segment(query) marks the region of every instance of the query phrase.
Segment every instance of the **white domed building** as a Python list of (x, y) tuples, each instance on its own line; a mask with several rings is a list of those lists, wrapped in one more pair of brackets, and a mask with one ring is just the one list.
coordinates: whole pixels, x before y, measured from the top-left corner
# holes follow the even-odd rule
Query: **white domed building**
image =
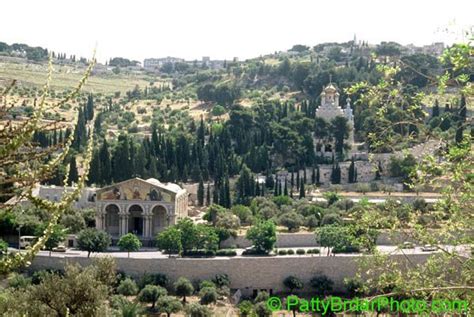
[[(349, 136), (345, 142), (350, 148), (354, 143), (354, 122), (353, 111), (352, 111), (349, 98), (346, 99), (346, 104), (343, 108), (339, 104), (339, 99), (340, 95), (335, 85), (331, 81), (323, 90), (320, 96), (321, 98), (321, 103), (316, 112), (316, 117), (324, 120), (329, 123), (335, 118), (339, 116), (346, 118), (350, 129)], [(332, 140), (315, 138), (315, 144), (316, 154), (327, 157), (335, 154), (334, 143)]]

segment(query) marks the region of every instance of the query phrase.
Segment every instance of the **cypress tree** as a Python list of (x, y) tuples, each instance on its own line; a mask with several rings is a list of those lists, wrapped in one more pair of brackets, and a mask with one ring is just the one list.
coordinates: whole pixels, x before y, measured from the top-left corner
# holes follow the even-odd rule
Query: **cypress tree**
[(159, 177), (159, 175), (157, 165), (157, 161), (155, 157), (154, 156), (150, 156), (150, 160), (148, 172), (149, 177), (158, 179)]
[(355, 183), (356, 181), (355, 170), (355, 166), (354, 157), (352, 157), (350, 165), (348, 171), (348, 182), (351, 183)]
[(287, 196), (288, 196), (288, 194), (287, 181), (285, 177), (284, 190), (284, 195)]
[(228, 204), (226, 195), (225, 182), (223, 185), (222, 183), (219, 189), (219, 205), (221, 205), (223, 207), (227, 208)]
[(260, 196), (261, 195), (260, 190), (260, 186), (258, 181), (257, 180), (255, 190), (255, 194), (256, 196)]
[(206, 197), (206, 205), (209, 206), (211, 205), (211, 196), (210, 189), (210, 185), (208, 182), (207, 186)]
[(78, 151), (80, 151), (80, 148), (86, 144), (87, 140), (87, 134), (85, 121), (84, 112), (82, 107), (79, 107), (78, 117), (75, 130), (74, 133), (74, 139), (72, 145), (72, 147)]
[(301, 182), (300, 187), (299, 185), (300, 189), (299, 194), (299, 199), (301, 199), (305, 197), (305, 189), (304, 182)]
[(331, 176), (331, 180), (333, 184), (340, 184), (341, 180), (341, 171), (339, 165), (339, 163), (336, 163), (335, 167), (333, 164), (333, 168)]
[(110, 154), (108, 148), (108, 144), (106, 139), (104, 139), (104, 141), (99, 151), (100, 171), (100, 179), (98, 179), (98, 184), (110, 184), (111, 182), (111, 163)]
[(113, 156), (113, 166), (112, 177), (114, 181), (120, 181), (125, 180), (131, 178), (132, 173), (130, 161), (130, 152), (129, 145), (130, 145), (127, 135), (119, 135), (118, 139), (118, 143)]
[(278, 196), (278, 185), (276, 184), (280, 182), (279, 181), (277, 178), (277, 183), (275, 183), (274, 186), (274, 196)]
[(316, 172), (314, 166), (312, 169), (311, 181), (311, 185), (312, 184), (314, 185), (316, 182)]
[(201, 206), (203, 206), (204, 202), (204, 186), (202, 176), (200, 176), (199, 181), (197, 192), (198, 205)]
[(92, 160), (91, 160), (89, 172), (88, 177), (88, 183), (89, 185), (94, 184), (99, 184), (100, 180), (101, 180), (99, 151), (95, 150), (94, 149)]
[(69, 170), (68, 181), (68, 185), (71, 186), (72, 184), (73, 183), (77, 183), (78, 179), (78, 173), (77, 169), (76, 158), (74, 157), (72, 157), (70, 161)]
[(217, 182), (214, 182), (213, 199), (213, 204), (219, 204), (219, 190)]
[(87, 103), (85, 108), (86, 116), (86, 120), (89, 121), (93, 119), (94, 115), (94, 103), (92, 94), (89, 94), (87, 98)]
[(316, 184), (319, 185), (321, 184), (320, 179), (320, 168), (318, 164), (316, 172)]
[(297, 172), (296, 183), (297, 190), (299, 190), (300, 184), (300, 171), (298, 168)]

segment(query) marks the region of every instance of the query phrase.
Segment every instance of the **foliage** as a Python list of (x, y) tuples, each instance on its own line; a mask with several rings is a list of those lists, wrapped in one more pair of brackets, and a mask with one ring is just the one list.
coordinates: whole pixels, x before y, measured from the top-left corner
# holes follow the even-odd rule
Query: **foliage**
[[(0, 141), (1, 146), (0, 155), (0, 167), (1, 175), (0, 184), (2, 188), (2, 202), (7, 198), (14, 195), (18, 195), (17, 202), (26, 197), (34, 206), (46, 210), (50, 216), (43, 234), (27, 252), (0, 258), (0, 273), (4, 274), (16, 268), (29, 264), (34, 257), (43, 247), (53, 233), (53, 230), (64, 210), (68, 209), (81, 192), (87, 176), (92, 155), (93, 143), (93, 137), (89, 138), (83, 161), (83, 174), (79, 177), (76, 188), (72, 191), (64, 194), (59, 202), (53, 202), (33, 196), (33, 188), (39, 181), (50, 178), (70, 152), (70, 148), (73, 141), (74, 133), (70, 133), (61, 151), (57, 151), (55, 156), (56, 147), (52, 147), (39, 151), (32, 139), (35, 132), (44, 131), (48, 128), (41, 123), (46, 113), (46, 98), (50, 90), (50, 85), (52, 74), (52, 61), (50, 57), (47, 79), (32, 116), (20, 124), (12, 124), (12, 119), (8, 119), (11, 109), (8, 99), (15, 82), (3, 89), (0, 96), (0, 118), (7, 123), (2, 127)], [(59, 102), (49, 106), (49, 111), (53, 111), (77, 96), (90, 74), (95, 63), (94, 57), (84, 75), (75, 89)], [(11, 205), (7, 207), (2, 203), (1, 208), (6, 212), (11, 212)], [(64, 180), (68, 179), (69, 173), (67, 169)]]
[(171, 257), (171, 254), (180, 254), (182, 250), (182, 242), (181, 231), (174, 227), (170, 227), (158, 234), (155, 241), (157, 247), (161, 250), (165, 250)]
[(156, 303), (156, 307), (159, 312), (161, 313), (165, 313), (168, 317), (173, 313), (177, 313), (183, 309), (183, 307), (181, 303), (175, 298), (171, 296), (160, 296)]
[(251, 313), (253, 309), (253, 305), (251, 301), (247, 300), (244, 300), (240, 302), (238, 306), (240, 315), (244, 317), (249, 316)]
[(48, 273), (44, 274), (39, 284), (30, 286), (20, 292), (11, 293), (12, 297), (6, 298), (9, 304), (7, 310), (0, 312), (3, 315), (10, 315), (18, 313), (35, 316), (40, 315), (50, 316), (54, 315), (61, 316), (71, 315), (90, 316), (96, 315), (104, 305), (107, 297), (108, 291), (106, 286), (96, 279), (95, 271), (93, 267), (82, 268), (77, 265), (66, 265), (64, 275), (60, 275), (55, 273)]
[(142, 290), (146, 285), (156, 285), (165, 288), (168, 286), (169, 282), (169, 278), (165, 274), (157, 273), (155, 274), (144, 274), (141, 278), (139, 282), (139, 286)]
[(32, 279), (24, 276), (23, 274), (14, 273), (8, 280), (8, 286), (11, 288), (19, 289), (20, 288), (25, 288), (31, 284), (32, 283)]
[(137, 236), (132, 233), (128, 233), (128, 234), (121, 236), (117, 244), (120, 249), (120, 250), (129, 252), (128, 253), (128, 257), (130, 256), (130, 252), (135, 252), (139, 250), (142, 244), (141, 243)]
[(333, 287), (334, 283), (331, 279), (324, 275), (320, 274), (321, 275), (316, 275), (310, 280), (310, 284), (312, 288), (313, 288), (316, 295), (322, 296), (326, 296), (332, 292)]
[(279, 224), (284, 226), (288, 228), (288, 231), (298, 231), (299, 227), (303, 224), (304, 219), (301, 215), (295, 212), (288, 212), (290, 213), (285, 213), (280, 216), (278, 220)]
[(267, 253), (272, 250), (274, 245), (276, 242), (276, 231), (275, 224), (270, 221), (263, 221), (254, 225), (248, 230), (246, 234), (246, 238), (252, 241), (254, 246), (257, 251), (263, 253)]
[(207, 307), (202, 305), (198, 303), (190, 303), (186, 308), (187, 314), (191, 317), (211, 317), (212, 315), (211, 311)]
[(167, 295), (167, 292), (165, 288), (159, 286), (153, 285), (146, 285), (140, 292), (137, 297), (140, 302), (151, 303), (152, 303), (152, 310), (155, 306), (155, 304), (159, 298)]
[[(125, 297), (121, 295), (116, 295), (113, 299), (112, 304), (113, 308), (117, 311), (117, 315), (121, 317), (136, 317), (141, 316), (141, 314), (145, 311), (143, 307), (137, 302), (134, 302), (130, 301)], [(119, 296), (121, 297), (116, 297)]]
[(199, 292), (199, 296), (201, 297), (200, 302), (201, 304), (206, 305), (213, 303), (214, 303), (217, 301), (218, 295), (216, 289), (213, 287), (203, 287)]
[(192, 284), (188, 279), (181, 277), (174, 283), (174, 287), (176, 295), (179, 296), (183, 297), (183, 303), (186, 303), (186, 296), (189, 296), (193, 294), (194, 290), (194, 288)]
[(77, 242), (79, 250), (88, 251), (88, 258), (92, 252), (105, 252), (111, 243), (111, 237), (105, 232), (100, 230), (94, 229), (85, 229), (80, 232), (77, 238)]
[(289, 276), (285, 278), (283, 282), (284, 286), (289, 289), (290, 293), (293, 293), (294, 290), (298, 290), (303, 288), (303, 282), (298, 278), (294, 276)]
[(130, 278), (124, 278), (126, 279), (122, 280), (117, 288), (117, 293), (121, 294), (122, 295), (129, 296), (136, 295), (138, 292), (138, 288), (134, 280)]

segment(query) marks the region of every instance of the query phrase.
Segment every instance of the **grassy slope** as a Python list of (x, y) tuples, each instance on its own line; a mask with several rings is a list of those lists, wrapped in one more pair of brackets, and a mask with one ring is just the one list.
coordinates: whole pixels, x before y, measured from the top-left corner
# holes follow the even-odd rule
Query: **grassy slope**
[[(83, 90), (87, 92), (94, 92), (99, 93), (112, 94), (117, 91), (123, 93), (134, 88), (137, 84), (141, 87), (145, 87), (153, 79), (143, 75), (138, 75), (127, 73), (115, 75), (95, 75), (91, 76)], [(0, 64), (0, 81), (16, 79), (20, 85), (31, 86), (42, 86), (45, 82), (47, 75), (47, 66), (43, 64), (30, 64), (6, 62), (2, 61)], [(76, 86), (83, 75), (85, 68), (79, 68), (71, 66), (63, 66), (55, 65), (52, 81), (52, 88), (60, 90), (71, 89)]]

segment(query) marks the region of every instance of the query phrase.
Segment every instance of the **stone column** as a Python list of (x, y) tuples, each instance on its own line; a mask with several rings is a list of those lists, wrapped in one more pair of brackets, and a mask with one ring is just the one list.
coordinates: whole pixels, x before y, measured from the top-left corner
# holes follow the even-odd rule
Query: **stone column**
[(151, 229), (151, 222), (152, 216), (150, 212), (150, 207), (149, 205), (145, 205), (144, 207), (143, 216), (144, 225), (143, 236), (145, 238), (150, 238), (152, 234)]
[(122, 236), (128, 233), (128, 217), (129, 217), (128, 213), (120, 213), (119, 216), (120, 217), (119, 222), (119, 235)]
[(152, 215), (148, 214), (146, 215), (144, 215), (144, 238), (151, 238), (152, 236)]
[(101, 204), (97, 204), (96, 209), (96, 214), (95, 218), (96, 224), (96, 229), (103, 230), (105, 229), (104, 217), (102, 210), (102, 206)]

